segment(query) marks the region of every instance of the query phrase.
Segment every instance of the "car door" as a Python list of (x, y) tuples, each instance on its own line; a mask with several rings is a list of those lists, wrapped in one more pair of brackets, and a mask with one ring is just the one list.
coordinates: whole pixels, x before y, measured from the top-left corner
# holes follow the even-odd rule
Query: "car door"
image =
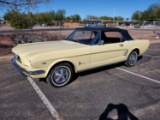
[[(112, 35), (110, 36), (108, 36), (107, 40), (111, 40), (107, 43), (106, 39), (105, 41), (106, 43), (102, 45), (95, 45), (91, 46), (91, 67), (95, 67), (109, 64), (120, 62), (125, 60), (126, 59), (126, 55), (128, 51), (127, 46), (127, 42), (121, 42), (120, 40), (122, 39), (120, 33), (118, 33), (119, 35), (119, 37), (115, 36), (113, 37), (112, 38), (113, 33), (111, 33)], [(119, 38), (119, 42), (117, 41), (111, 41), (112, 40), (118, 40)]]

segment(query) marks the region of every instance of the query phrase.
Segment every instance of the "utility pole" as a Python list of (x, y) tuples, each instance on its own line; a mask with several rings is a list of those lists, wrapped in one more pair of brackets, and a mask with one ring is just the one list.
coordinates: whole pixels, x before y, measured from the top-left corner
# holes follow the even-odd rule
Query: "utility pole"
[(113, 18), (114, 16), (113, 21), (113, 25), (115, 21), (116, 9), (113, 9)]

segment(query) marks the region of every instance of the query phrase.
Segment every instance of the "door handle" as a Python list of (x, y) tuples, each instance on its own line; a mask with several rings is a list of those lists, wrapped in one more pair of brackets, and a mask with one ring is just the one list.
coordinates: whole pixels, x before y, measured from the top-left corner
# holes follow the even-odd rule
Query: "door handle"
[(120, 44), (118, 45), (122, 47), (123, 45), (124, 44)]

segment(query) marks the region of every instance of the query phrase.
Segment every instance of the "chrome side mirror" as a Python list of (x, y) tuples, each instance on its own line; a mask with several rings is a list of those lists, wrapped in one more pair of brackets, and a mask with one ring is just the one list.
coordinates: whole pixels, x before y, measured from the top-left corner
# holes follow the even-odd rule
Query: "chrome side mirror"
[(104, 40), (100, 40), (100, 44), (99, 42), (100, 45), (104, 45)]

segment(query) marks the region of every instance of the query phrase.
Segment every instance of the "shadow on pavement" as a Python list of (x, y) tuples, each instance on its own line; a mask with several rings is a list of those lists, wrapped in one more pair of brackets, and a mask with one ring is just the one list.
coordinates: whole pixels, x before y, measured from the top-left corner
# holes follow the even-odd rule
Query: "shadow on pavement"
[[(75, 73), (71, 82), (73, 82), (80, 76), (85, 76), (91, 74), (97, 73), (102, 71), (111, 69), (117, 67), (123, 66), (123, 63), (119, 63), (117, 64), (111, 65), (97, 68), (86, 71), (81, 72), (76, 74)], [(44, 78), (39, 79), (40, 83), (41, 82), (47, 83), (46, 79)]]
[(78, 76), (83, 76), (96, 73), (107, 70), (111, 69), (122, 66), (125, 64), (123, 63), (118, 63), (116, 64), (104, 66), (102, 66), (98, 68), (94, 68), (90, 70), (78, 73)]
[(111, 112), (116, 109), (118, 114), (116, 115), (118, 115), (118, 119), (116, 120), (128, 120), (128, 118), (131, 120), (140, 120), (129, 111), (127, 106), (124, 104), (117, 104), (119, 105), (113, 104), (108, 104), (108, 105), (104, 112), (100, 115), (99, 120), (115, 120), (113, 119), (108, 116), (110, 112)]
[[(93, 69), (87, 71), (83, 71), (76, 74), (74, 74), (73, 78), (71, 82), (71, 83), (75, 81), (79, 76), (84, 76), (96, 73), (107, 70), (112, 69), (118, 67), (124, 66), (124, 62), (121, 62), (116, 64), (103, 66), (97, 68), (93, 68)], [(46, 79), (44, 78), (38, 80), (41, 82), (47, 83)], [(141, 57), (138, 57), (137, 61), (138, 61), (144, 58), (142, 57), (144, 56), (139, 56)]]

